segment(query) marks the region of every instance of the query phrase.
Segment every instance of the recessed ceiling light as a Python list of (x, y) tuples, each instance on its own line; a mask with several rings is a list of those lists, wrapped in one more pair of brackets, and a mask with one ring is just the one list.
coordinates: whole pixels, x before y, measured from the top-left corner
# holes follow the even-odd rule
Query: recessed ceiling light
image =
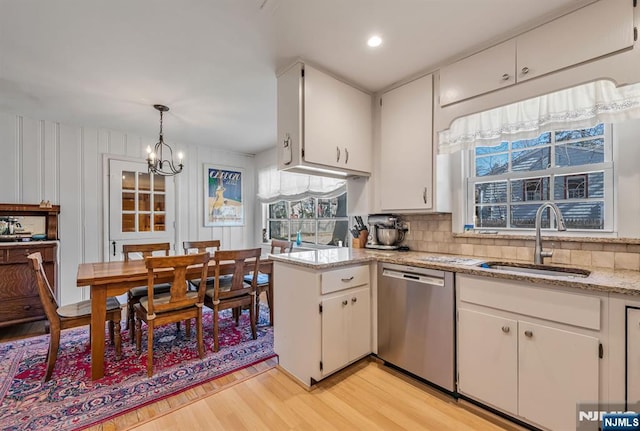
[(367, 43), (369, 47), (377, 47), (382, 44), (382, 40), (379, 36), (375, 35), (373, 36), (372, 36), (368, 39)]

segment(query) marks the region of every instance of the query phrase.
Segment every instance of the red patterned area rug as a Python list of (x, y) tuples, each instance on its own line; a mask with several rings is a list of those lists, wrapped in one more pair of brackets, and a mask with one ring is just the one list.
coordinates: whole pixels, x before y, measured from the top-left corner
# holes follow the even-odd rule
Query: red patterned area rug
[(257, 339), (252, 341), (247, 310), (242, 314), (240, 324), (237, 328), (229, 310), (222, 311), (220, 322), (220, 351), (213, 353), (212, 313), (205, 308), (204, 318), (205, 356), (203, 360), (198, 359), (195, 327), (192, 327), (191, 341), (185, 338), (184, 324), (178, 334), (174, 323), (157, 328), (154, 333), (154, 376), (148, 379), (146, 375), (146, 328), (143, 327), (143, 348), (141, 356), (135, 355), (135, 346), (129, 342), (127, 330), (122, 331), (122, 360), (116, 361), (113, 345), (105, 346), (105, 377), (96, 381), (90, 380), (90, 353), (88, 327), (62, 331), (60, 352), (50, 382), (43, 382), (46, 365), (45, 360), (50, 336), (46, 335), (0, 344), (0, 430), (79, 430), (149, 404), (243, 368), (274, 357), (272, 328), (266, 325), (268, 317), (265, 309), (261, 310)]

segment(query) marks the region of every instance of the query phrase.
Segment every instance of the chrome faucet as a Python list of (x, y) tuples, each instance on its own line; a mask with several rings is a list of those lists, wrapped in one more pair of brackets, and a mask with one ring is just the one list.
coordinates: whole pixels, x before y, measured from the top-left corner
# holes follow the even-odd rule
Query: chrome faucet
[(552, 209), (555, 214), (557, 223), (557, 231), (566, 231), (566, 227), (565, 222), (560, 210), (556, 204), (551, 202), (545, 202), (537, 210), (535, 218), (535, 226), (536, 232), (534, 256), (534, 264), (544, 264), (544, 257), (551, 257), (553, 254), (553, 250), (547, 251), (543, 250), (541, 236), (541, 220), (544, 209), (548, 207)]

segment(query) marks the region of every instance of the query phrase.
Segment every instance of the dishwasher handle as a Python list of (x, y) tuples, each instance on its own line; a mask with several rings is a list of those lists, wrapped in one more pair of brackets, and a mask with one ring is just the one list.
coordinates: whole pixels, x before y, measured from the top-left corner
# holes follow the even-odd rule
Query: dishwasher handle
[(445, 283), (444, 278), (440, 278), (419, 274), (397, 271), (389, 269), (383, 269), (382, 275), (393, 278), (416, 282), (424, 284), (439, 286), (444, 286)]

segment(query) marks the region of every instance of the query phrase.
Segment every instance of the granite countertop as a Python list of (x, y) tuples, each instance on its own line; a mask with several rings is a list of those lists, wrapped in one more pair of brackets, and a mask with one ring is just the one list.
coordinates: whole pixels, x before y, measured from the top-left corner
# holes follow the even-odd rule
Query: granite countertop
[(336, 248), (329, 249), (287, 253), (270, 256), (272, 260), (318, 270), (330, 269), (354, 264), (376, 262), (383, 262), (448, 271), (480, 276), (529, 282), (538, 285), (550, 287), (556, 286), (577, 288), (587, 290), (640, 296), (640, 272), (627, 270), (612, 270), (596, 268), (581, 268), (592, 272), (586, 277), (555, 276), (521, 273), (505, 270), (500, 270), (478, 267), (481, 262), (495, 261), (497, 259), (419, 252), (405, 252), (362, 249)]

